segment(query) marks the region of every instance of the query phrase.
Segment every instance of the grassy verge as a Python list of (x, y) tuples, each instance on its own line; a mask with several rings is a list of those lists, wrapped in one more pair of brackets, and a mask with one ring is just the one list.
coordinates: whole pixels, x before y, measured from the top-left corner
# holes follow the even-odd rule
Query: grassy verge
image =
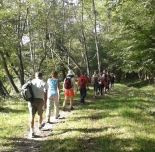
[(41, 151), (42, 152), (51, 150), (57, 152), (95, 152), (113, 152), (135, 151), (133, 152), (140, 151), (151, 152), (155, 151), (155, 128), (154, 126), (155, 122), (154, 117), (149, 114), (149, 110), (153, 108), (154, 104), (154, 86), (145, 86), (144, 88), (138, 89), (131, 87), (126, 87), (125, 85), (117, 84), (115, 87), (115, 91), (98, 98), (97, 100), (92, 99), (92, 90), (90, 90), (87, 99), (87, 105), (82, 105), (72, 112), (70, 114), (65, 120), (65, 122), (56, 125), (53, 129), (52, 136), (49, 137), (47, 141), (45, 141)]
[[(44, 142), (40, 151), (43, 152), (47, 151), (60, 152), (117, 152), (132, 151), (137, 152), (141, 151), (146, 152), (155, 152), (155, 126), (154, 128), (155, 121), (154, 116), (149, 114), (149, 111), (154, 108), (155, 97), (154, 86), (145, 86), (140, 88), (132, 87), (128, 87), (122, 84), (116, 84), (114, 91), (99, 97), (94, 100), (92, 97), (92, 87), (88, 92), (86, 103), (85, 105), (81, 105), (75, 108), (62, 122), (55, 124), (52, 130), (52, 135)], [(18, 137), (22, 137), (24, 133), (28, 131), (28, 123), (29, 115), (26, 103), (15, 99), (10, 101), (5, 102), (3, 106), (0, 106), (0, 111), (1, 115), (0, 120), (0, 149), (3, 150), (13, 147), (15, 142), (13, 142), (14, 138)], [(79, 97), (79, 92), (75, 97), (75, 104), (77, 104)], [(61, 101), (60, 106), (63, 105)]]
[(13, 98), (15, 99), (8, 100), (3, 103), (3, 106), (0, 106), (0, 115), (1, 113), (0, 122), (0, 149), (3, 150), (7, 150), (11, 148), (16, 145), (15, 144), (14, 139), (17, 137), (21, 137), (23, 136), (23, 132), (27, 130), (28, 126), (28, 121), (29, 117), (28, 113), (27, 106), (26, 102), (20, 101), (21, 100), (17, 98)]

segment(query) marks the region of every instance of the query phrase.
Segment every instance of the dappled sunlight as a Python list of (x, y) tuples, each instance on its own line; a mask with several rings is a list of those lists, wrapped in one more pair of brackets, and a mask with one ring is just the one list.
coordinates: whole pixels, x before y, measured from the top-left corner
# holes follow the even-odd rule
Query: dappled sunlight
[[(67, 113), (67, 117), (62, 115), (62, 119), (52, 124), (47, 125), (41, 132), (47, 132), (46, 134), (47, 136), (43, 143), (41, 141), (42, 138), (45, 138), (44, 135), (40, 136), (39, 135), (35, 137), (36, 142), (43, 145), (36, 144), (36, 147), (33, 147), (34, 151), (40, 149), (41, 152), (48, 151), (59, 151), (92, 152), (106, 152), (113, 151), (117, 152), (132, 151), (151, 151), (155, 150), (155, 130), (154, 126), (155, 122), (154, 117), (148, 113), (148, 109), (154, 106), (154, 102), (152, 98), (145, 97), (143, 93), (141, 95), (141, 90), (131, 88), (127, 88), (123, 86), (121, 91), (121, 88), (117, 89), (114, 91), (99, 97), (95, 100), (92, 98), (91, 89), (87, 96), (86, 103), (85, 105), (79, 105), (79, 94), (76, 94), (74, 101), (74, 110), (70, 111), (62, 112)], [(18, 144), (21, 149), (25, 146), (29, 146), (32, 140), (27, 138), (18, 138), (17, 135), (21, 135), (22, 130), (28, 130), (29, 112), (28, 114), (27, 105), (22, 104), (16, 107), (14, 104), (10, 106), (1, 108), (1, 119), (0, 132), (1, 134), (0, 139), (4, 142), (0, 145), (10, 149), (14, 145)], [(1, 126), (3, 121), (5, 121), (5, 127)], [(66, 105), (69, 106), (69, 101)], [(13, 141), (12, 135), (15, 140)], [(14, 147), (12, 150), (16, 150)]]

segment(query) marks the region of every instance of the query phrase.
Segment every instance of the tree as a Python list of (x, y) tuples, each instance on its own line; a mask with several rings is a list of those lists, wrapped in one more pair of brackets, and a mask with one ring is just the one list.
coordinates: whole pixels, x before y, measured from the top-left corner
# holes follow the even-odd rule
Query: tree
[[(154, 48), (155, 44), (154, 33), (155, 33), (154, 26), (154, 13), (155, 2), (151, 0), (146, 0), (142, 2), (133, 0), (133, 1), (129, 0), (131, 1), (120, 1), (118, 5), (113, 10), (112, 23), (113, 21), (113, 29), (111, 33), (114, 37), (113, 42), (117, 45), (115, 46), (119, 46), (119, 50), (118, 51), (121, 53), (118, 53), (123, 62), (122, 61), (121, 69), (126, 72), (133, 72), (131, 71), (139, 72), (146, 71), (153, 75), (154, 75), (154, 68), (153, 68), (155, 64), (154, 55)], [(117, 52), (117, 50), (116, 51), (113, 52)]]

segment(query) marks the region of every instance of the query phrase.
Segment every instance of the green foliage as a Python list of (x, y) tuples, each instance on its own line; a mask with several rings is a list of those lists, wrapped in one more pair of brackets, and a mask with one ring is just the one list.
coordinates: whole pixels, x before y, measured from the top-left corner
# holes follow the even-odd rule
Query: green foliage
[[(90, 71), (98, 70), (96, 51), (96, 46), (94, 36), (94, 13), (96, 14), (98, 46), (100, 59), (101, 71), (106, 68), (110, 71), (118, 72), (119, 70), (130, 73), (133, 71), (138, 72), (149, 73), (151, 77), (154, 77), (154, 70), (155, 62), (154, 58), (155, 54), (155, 38), (154, 40), (155, 31), (154, 24), (155, 20), (154, 16), (155, 12), (155, 2), (152, 0), (144, 0), (143, 2), (139, 0), (130, 0), (108, 1), (95, 0), (96, 10), (92, 11), (92, 1), (79, 1), (78, 5), (68, 5), (62, 1), (38, 1), (32, 0), (20, 1), (12, 0), (11, 2), (2, 0), (0, 10), (0, 50), (5, 53), (6, 62), (10, 73), (17, 79), (14, 80), (19, 80), (20, 74), (24, 71), (24, 80), (28, 79), (33, 76), (35, 71), (39, 70), (43, 71), (48, 76), (52, 70), (57, 69), (60, 73), (65, 71), (69, 68), (76, 70), (85, 69), (87, 64)], [(30, 38), (30, 42), (23, 44), (22, 41), (23, 36), (26, 36)], [(1, 74), (4, 78), (3, 64), (0, 64)], [(12, 63), (14, 66), (14, 71), (12, 68)], [(15, 70), (20, 72), (15, 74)], [(88, 63), (85, 62), (87, 57)], [(21, 66), (23, 63), (23, 71)]]
[[(120, 67), (125, 71), (131, 71), (129, 72), (136, 71), (145, 70), (151, 72), (153, 72), (153, 66), (155, 65), (153, 57), (154, 55), (154, 41), (155, 43), (153, 36), (155, 34), (154, 25), (154, 20), (153, 16), (154, 7), (152, 0), (148, 0), (150, 1), (143, 1), (143, 3), (140, 1), (121, 1), (113, 12), (117, 13), (112, 15), (112, 20), (114, 24), (112, 31), (113, 36), (116, 35), (115, 39), (113, 40), (113, 44), (117, 46), (120, 48), (118, 54), (122, 59), (124, 64)], [(116, 52), (115, 49), (114, 52)]]

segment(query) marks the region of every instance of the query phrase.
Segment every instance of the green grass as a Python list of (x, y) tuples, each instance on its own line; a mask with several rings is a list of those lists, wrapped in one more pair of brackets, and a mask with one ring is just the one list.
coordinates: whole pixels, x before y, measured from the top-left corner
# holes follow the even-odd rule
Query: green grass
[[(139, 88), (131, 86), (131, 87), (121, 84), (116, 84), (114, 91), (97, 98), (95, 101), (92, 97), (92, 87), (89, 91), (86, 100), (86, 104), (75, 107), (76, 109), (69, 113), (69, 115), (62, 121), (54, 125), (52, 129), (52, 135), (48, 137), (48, 140), (44, 141), (41, 147), (40, 152), (84, 152), (125, 152), (123, 151), (132, 152), (137, 152), (141, 151), (146, 152), (155, 152), (155, 116), (150, 115), (149, 111), (154, 109), (155, 99), (154, 85), (143, 86)], [(28, 131), (28, 123), (29, 115), (26, 103), (23, 102), (7, 101), (4, 106), (0, 107), (0, 111), (1, 115), (0, 120), (0, 140), (2, 141), (0, 144), (0, 149), (7, 149), (13, 147), (14, 145), (13, 139), (16, 137), (23, 137), (24, 132)], [(77, 104), (79, 97), (79, 92), (75, 97), (75, 104)], [(60, 106), (63, 105), (61, 101)]]
[(28, 126), (27, 124), (29, 117), (27, 109), (26, 105), (27, 106), (26, 102), (24, 102), (17, 98), (13, 98), (15, 99), (8, 100), (3, 103), (4, 104), (0, 106), (0, 113), (1, 117), (0, 118), (0, 149), (3, 150), (11, 148), (15, 145), (14, 138), (18, 137), (23, 136), (23, 132), (27, 130)]

